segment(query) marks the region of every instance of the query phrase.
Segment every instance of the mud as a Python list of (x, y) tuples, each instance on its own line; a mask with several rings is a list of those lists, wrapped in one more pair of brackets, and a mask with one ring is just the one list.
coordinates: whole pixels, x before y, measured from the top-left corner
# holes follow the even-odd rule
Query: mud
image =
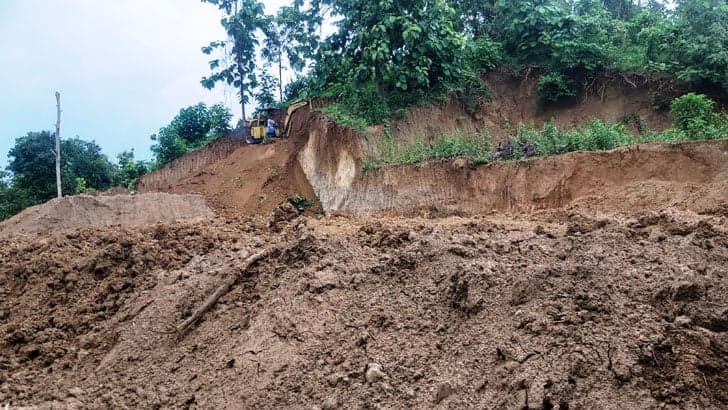
[[(356, 220), (276, 216), (276, 233), (265, 219), (217, 219), (210, 223), (158, 225), (138, 230), (90, 229), (36, 239), (24, 237), (0, 241), (0, 337), (0, 403), (41, 408), (511, 408), (515, 409), (666, 408), (728, 408), (728, 300), (728, 224), (719, 217), (647, 213), (604, 220), (574, 211), (522, 218), (497, 216), (473, 218)], [(297, 238), (296, 246), (277, 254), (245, 273), (230, 293), (188, 334), (180, 339), (171, 331), (219, 284), (252, 252)]]

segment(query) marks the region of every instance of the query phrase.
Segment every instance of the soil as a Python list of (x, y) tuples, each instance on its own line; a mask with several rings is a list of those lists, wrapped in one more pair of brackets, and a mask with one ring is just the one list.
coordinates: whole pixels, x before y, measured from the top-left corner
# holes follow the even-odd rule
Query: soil
[[(179, 408), (262, 409), (568, 409), (728, 409), (728, 144), (724, 141), (682, 144), (653, 144), (602, 153), (577, 153), (556, 157), (475, 167), (461, 159), (361, 173), (361, 161), (367, 142), (353, 132), (305, 110), (295, 113), (292, 135), (273, 144), (248, 146), (228, 137), (141, 179), (138, 195), (81, 196), (56, 200), (29, 210), (0, 225), (0, 405), (15, 409)], [(219, 291), (224, 295), (186, 332), (177, 329)], [(304, 213), (288, 200), (299, 194), (314, 202)], [(245, 260), (263, 251), (265, 257), (245, 270)]]
[[(602, 220), (573, 210), (531, 216), (428, 219), (318, 219), (285, 215), (273, 231), (265, 219), (216, 219), (210, 222), (152, 226), (141, 229), (85, 229), (43, 238), (17, 237), (0, 241), (0, 297), (3, 301), (0, 311), (0, 403), (41, 408), (478, 408), (548, 409), (635, 408), (728, 408), (728, 269), (728, 227), (724, 217), (647, 213)], [(228, 275), (241, 275), (238, 283), (188, 334), (178, 337), (173, 331)], [(236, 269), (242, 260), (260, 249), (293, 240), (294, 244), (243, 273)]]
[(126, 194), (116, 195), (104, 194), (99, 196), (83, 195), (54, 199), (44, 204), (29, 208), (14, 217), (0, 223), (0, 238), (20, 234), (47, 234), (48, 232), (70, 230), (86, 227), (105, 227), (119, 225), (129, 227), (142, 226), (158, 222), (191, 221), (200, 221), (212, 218), (215, 214), (207, 205), (204, 197), (197, 195), (173, 195), (162, 193), (150, 193), (141, 195), (130, 195)]

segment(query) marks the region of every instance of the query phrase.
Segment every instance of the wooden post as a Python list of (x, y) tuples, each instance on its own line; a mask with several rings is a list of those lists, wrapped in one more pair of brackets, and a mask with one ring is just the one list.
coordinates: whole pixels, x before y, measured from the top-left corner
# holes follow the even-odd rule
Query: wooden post
[(56, 91), (55, 95), (57, 103), (57, 117), (55, 137), (55, 146), (56, 172), (57, 194), (58, 198), (62, 198), (61, 174), (60, 151), (60, 130), (61, 112), (60, 97), (60, 93)]

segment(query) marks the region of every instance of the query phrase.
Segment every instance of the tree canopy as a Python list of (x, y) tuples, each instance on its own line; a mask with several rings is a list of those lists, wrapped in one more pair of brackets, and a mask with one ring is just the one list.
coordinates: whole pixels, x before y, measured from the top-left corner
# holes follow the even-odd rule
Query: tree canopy
[(228, 109), (222, 105), (218, 104), (208, 107), (203, 102), (181, 109), (168, 125), (161, 128), (158, 133), (149, 137), (156, 143), (150, 148), (155, 156), (156, 167), (160, 167), (184, 155), (188, 152), (201, 146), (210, 141), (226, 134), (230, 129), (230, 122), (232, 115)]

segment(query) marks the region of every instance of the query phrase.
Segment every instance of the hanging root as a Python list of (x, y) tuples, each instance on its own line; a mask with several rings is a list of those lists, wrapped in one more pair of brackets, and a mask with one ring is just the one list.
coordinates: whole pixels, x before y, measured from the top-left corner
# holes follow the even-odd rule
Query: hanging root
[(240, 267), (240, 271), (239, 275), (232, 275), (209, 296), (206, 299), (202, 305), (197, 308), (189, 318), (176, 327), (177, 338), (180, 339), (188, 332), (191, 327), (201, 319), (203, 315), (213, 307), (217, 302), (221, 298), (231, 291), (233, 286), (241, 276), (244, 276), (246, 272), (252, 265), (261, 260), (266, 258), (273, 253), (276, 248), (272, 247), (255, 254), (247, 258)]

